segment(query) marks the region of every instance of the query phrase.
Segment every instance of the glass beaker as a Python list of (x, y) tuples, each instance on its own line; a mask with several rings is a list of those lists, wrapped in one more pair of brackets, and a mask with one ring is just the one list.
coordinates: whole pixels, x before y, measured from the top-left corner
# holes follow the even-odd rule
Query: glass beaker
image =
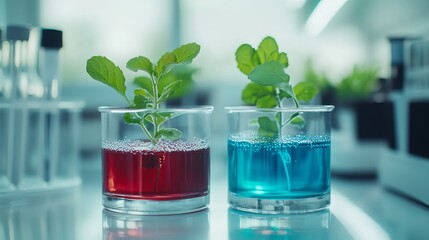
[(298, 108), (283, 108), (261, 109), (250, 107), (227, 107), (228, 131), (228, 164), (229, 186), (229, 203), (231, 207), (240, 210), (258, 213), (302, 213), (320, 210), (328, 207), (330, 203), (330, 116), (333, 106), (305, 106)]
[(210, 117), (214, 107), (208, 107), (181, 109), (135, 109), (100, 107), (102, 122), (102, 150), (103, 172), (103, 205), (110, 210), (124, 213), (154, 215), (170, 214), (191, 212), (206, 208), (209, 202), (210, 132)]

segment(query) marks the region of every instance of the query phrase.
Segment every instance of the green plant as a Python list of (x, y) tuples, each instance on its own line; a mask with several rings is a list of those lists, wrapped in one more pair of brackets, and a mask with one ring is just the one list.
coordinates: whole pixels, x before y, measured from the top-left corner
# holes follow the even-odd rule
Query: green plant
[(124, 115), (124, 121), (129, 124), (138, 124), (153, 144), (156, 144), (162, 138), (170, 140), (174, 140), (180, 138), (181, 134), (180, 130), (173, 128), (165, 128), (161, 125), (177, 115), (172, 112), (160, 112), (155, 110), (159, 109), (161, 104), (170, 98), (175, 97), (175, 93), (180, 92), (182, 88), (182, 80), (177, 80), (177, 78), (167, 76), (175, 66), (191, 63), (193, 59), (197, 56), (200, 50), (200, 46), (195, 43), (190, 43), (181, 46), (170, 52), (165, 53), (156, 63), (152, 62), (146, 57), (142, 56), (134, 57), (127, 62), (126, 67), (130, 70), (136, 72), (141, 71), (145, 72), (147, 76), (138, 77), (133, 81), (140, 87), (133, 90), (134, 94), (132, 101), (127, 97), (126, 92), (125, 77), (121, 69), (106, 57), (100, 56), (94, 56), (87, 61), (86, 70), (89, 75), (94, 79), (103, 83), (117, 91), (126, 101), (130, 108), (137, 109), (152, 109), (153, 111), (138, 113), (128, 113)]
[(375, 89), (377, 84), (379, 71), (376, 67), (362, 66), (357, 65), (353, 68), (352, 72), (342, 79), (338, 85), (337, 84), (336, 90), (338, 97), (344, 100), (355, 100), (364, 99), (368, 98)]
[[(290, 83), (290, 77), (285, 71), (289, 64), (288, 58), (286, 52), (279, 52), (278, 45), (274, 38), (268, 36), (262, 40), (257, 49), (255, 49), (248, 44), (244, 44), (239, 47), (235, 54), (239, 70), (246, 75), (251, 82), (246, 85), (242, 92), (241, 98), (247, 104), (256, 106), (258, 108), (279, 108), (283, 107), (283, 100), (287, 99), (292, 101), (295, 107), (299, 109), (300, 105), (300, 101), (309, 101), (318, 93), (318, 89), (312, 84), (308, 82), (300, 82), (293, 87)], [(299, 110), (284, 121), (281, 113), (277, 113), (273, 119), (266, 116), (259, 117), (257, 121), (259, 128), (259, 135), (272, 137), (280, 134), (282, 128), (288, 124), (293, 124), (301, 127), (305, 122)]]

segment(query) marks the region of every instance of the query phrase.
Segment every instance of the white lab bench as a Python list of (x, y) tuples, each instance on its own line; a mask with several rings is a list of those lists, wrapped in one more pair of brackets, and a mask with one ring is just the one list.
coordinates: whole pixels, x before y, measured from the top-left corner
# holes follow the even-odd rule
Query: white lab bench
[(105, 240), (122, 239), (201, 239), (232, 239), (332, 239), (375, 239), (379, 240), (388, 239), (407, 240), (429, 239), (429, 208), (399, 195), (383, 189), (375, 179), (344, 179), (332, 178), (332, 202), (329, 210), (310, 214), (286, 215), (266, 215), (248, 214), (230, 210), (227, 203), (227, 175), (226, 160), (222, 151), (212, 151), (211, 188), (211, 202), (207, 210), (188, 214), (164, 216), (136, 216), (111, 213), (103, 209), (101, 202), (101, 161), (97, 158), (82, 161), (82, 185), (60, 190), (52, 190), (41, 192), (29, 192), (25, 194), (0, 195), (0, 240), (36, 240), (40, 239), (89, 240), (101, 239)]

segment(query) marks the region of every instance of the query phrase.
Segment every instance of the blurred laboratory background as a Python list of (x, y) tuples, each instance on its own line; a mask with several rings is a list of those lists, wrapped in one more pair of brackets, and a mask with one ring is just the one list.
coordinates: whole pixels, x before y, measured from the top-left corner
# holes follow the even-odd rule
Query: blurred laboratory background
[[(429, 239), (429, 203), (429, 141), (425, 140), (429, 130), (429, 0), (121, 0), (0, 0), (0, 239), (172, 239), (170, 233), (178, 239), (276, 239), (283, 234), (304, 239), (365, 239)], [(208, 210), (196, 214), (169, 217), (126, 217), (103, 210), (101, 203), (101, 126), (99, 106), (126, 106), (126, 102), (113, 90), (91, 79), (85, 68), (87, 60), (95, 55), (106, 56), (123, 69), (130, 58), (142, 55), (157, 60), (162, 54), (188, 42), (196, 42), (201, 45), (201, 52), (188, 69), (182, 69), (182, 76), (193, 83), (189, 93), (167, 102), (167, 106), (213, 105), (211, 155), (211, 204)], [(332, 127), (331, 140), (332, 203), (330, 210), (307, 216), (289, 216), (284, 222), (273, 216), (265, 218), (228, 210), (227, 199), (227, 181), (226, 114), (223, 107), (243, 105), (240, 92), (250, 80), (236, 68), (235, 51), (244, 42), (256, 47), (265, 36), (272, 36), (277, 40), (280, 50), (288, 53), (291, 82), (308, 81), (318, 86), (320, 92), (310, 104), (335, 104), (331, 120)], [(136, 73), (124, 70), (129, 86)], [(294, 232), (293, 225), (303, 226)], [(278, 231), (286, 224), (286, 231)]]

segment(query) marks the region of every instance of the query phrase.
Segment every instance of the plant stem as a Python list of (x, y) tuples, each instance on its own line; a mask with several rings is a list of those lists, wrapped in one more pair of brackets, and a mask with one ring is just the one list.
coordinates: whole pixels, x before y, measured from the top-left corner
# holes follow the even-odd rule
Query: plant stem
[(156, 78), (155, 80), (152, 74), (151, 76), (152, 85), (153, 95), (153, 107), (154, 109), (158, 109), (159, 108), (158, 95), (158, 88), (157, 83), (158, 85)]
[(292, 161), (291, 160), (290, 155), (286, 152), (279, 151), (278, 154), (279, 154), (284, 167), (285, 173), (288, 189), (290, 192), (291, 190), (291, 179), (288, 168), (288, 162), (290, 165)]
[(295, 91), (292, 91), (293, 95), (292, 98), (296, 108), (299, 108), (300, 106), (299, 101), (298, 101), (294, 92)]
[[(294, 116), (295, 114), (295, 113), (287, 120), (283, 123), (282, 120), (282, 115), (280, 112), (279, 123), (279, 132), (281, 132), (281, 129), (289, 123), (295, 118), (300, 115), (302, 114), (298, 112), (297, 111), (298, 115)], [(293, 90), (292, 91), (292, 96), (291, 97), (296, 108), (299, 108), (300, 106), (300, 104)], [(276, 88), (276, 98), (278, 106), (281, 107), (282, 105), (282, 103), (279, 97), (279, 90), (280, 89)]]
[(301, 115), (303, 113), (301, 112), (296, 112), (299, 114), (295, 116), (292, 115), (288, 120), (283, 123), (282, 122), (282, 127), (286, 126), (288, 124), (295, 118)]
[[(152, 74), (151, 77), (153, 94), (153, 109), (159, 109), (159, 105), (158, 92), (158, 83), (156, 78), (155, 80)], [(156, 137), (158, 133), (159, 129), (158, 120), (156, 116), (154, 114), (153, 117), (153, 127), (154, 125), (153, 134), (154, 138), (151, 141), (155, 144), (156, 144), (158, 140)]]
[[(280, 95), (280, 90), (277, 86), (275, 89), (276, 94), (276, 98), (277, 106), (278, 108), (282, 108), (283, 107), (282, 105), (282, 101)], [(282, 129), (282, 115), (283, 115), (281, 111), (277, 114), (279, 114), (278, 118), (278, 122), (277, 122), (279, 134), (281, 137)]]
[[(280, 150), (279, 149), (278, 153), (280, 156), (284, 168), (286, 179), (288, 190), (289, 191), (291, 191), (291, 181), (289, 172), (288, 163), (292, 163), (289, 155), (283, 155), (289, 153), (284, 153)], [(283, 114), (280, 109), (278, 113), (277, 121), (279, 134), (280, 138), (282, 135), (282, 128), (284, 127), (282, 117), (283, 119)], [(276, 95), (277, 107), (282, 108), (283, 106), (280, 95), (280, 89), (276, 87), (275, 89), (276, 93)], [(288, 122), (292, 119), (290, 119), (286, 122)]]
[(157, 140), (150, 134), (146, 127), (143, 123), (140, 123), (139, 125), (145, 133), (149, 139), (152, 143), (156, 144)]

